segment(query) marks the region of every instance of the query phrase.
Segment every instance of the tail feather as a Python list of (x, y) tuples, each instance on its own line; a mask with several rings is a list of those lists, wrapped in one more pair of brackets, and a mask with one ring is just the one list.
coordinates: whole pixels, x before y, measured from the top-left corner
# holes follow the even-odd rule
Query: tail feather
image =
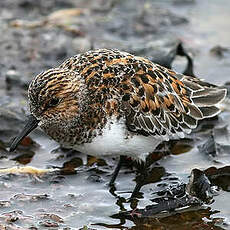
[(226, 90), (224, 89), (218, 89), (218, 88), (214, 90), (214, 89), (207, 90), (207, 89), (204, 90), (204, 94), (202, 94), (202, 90), (200, 93), (199, 91), (199, 96), (195, 95), (197, 96), (194, 98), (192, 97), (193, 102), (199, 107), (207, 107), (212, 106), (217, 104), (223, 100), (226, 94)]
[(202, 90), (194, 91), (193, 92), (192, 97), (195, 98), (195, 97), (208, 96), (211, 94), (215, 93), (215, 92), (220, 90), (220, 89), (216, 87), (215, 88), (211, 88), (209, 87), (207, 88), (203, 88)]
[[(226, 96), (227, 92), (227, 90), (222, 88), (218, 88), (218, 87), (212, 84), (207, 83), (197, 79), (194, 80), (194, 78), (188, 77), (184, 77), (186, 78), (182, 79), (183, 83), (192, 91), (190, 99), (191, 99), (193, 103), (188, 106), (190, 112), (188, 115), (198, 120), (205, 118), (209, 118), (215, 116), (219, 114), (220, 110), (217, 105), (222, 102)], [(193, 80), (192, 82), (191, 83), (192, 78)]]
[(199, 120), (200, 119), (204, 118), (203, 117), (203, 115), (199, 108), (196, 104), (188, 104), (187, 106), (189, 111), (189, 115), (194, 118)]
[[(176, 133), (176, 135), (180, 137), (184, 133), (190, 134), (191, 130), (197, 127), (199, 120), (206, 118), (210, 118), (218, 115), (221, 111), (217, 106), (226, 98), (227, 90), (208, 83), (201, 80), (197, 78), (186, 76), (182, 76), (179, 78), (184, 85), (186, 94), (185, 98), (181, 97), (175, 98), (178, 100), (174, 100), (174, 105), (179, 112), (180, 110), (179, 116), (176, 112), (174, 113), (166, 113), (169, 117), (171, 124), (171, 129), (168, 133)], [(186, 101), (186, 95), (188, 99)], [(183, 118), (180, 121), (179, 118)]]
[(207, 118), (213, 117), (219, 114), (220, 113), (220, 109), (215, 106), (210, 106), (208, 107), (201, 107), (199, 108), (201, 111), (204, 117)]
[(192, 129), (197, 127), (197, 120), (191, 117), (192, 116), (184, 115), (184, 122)]

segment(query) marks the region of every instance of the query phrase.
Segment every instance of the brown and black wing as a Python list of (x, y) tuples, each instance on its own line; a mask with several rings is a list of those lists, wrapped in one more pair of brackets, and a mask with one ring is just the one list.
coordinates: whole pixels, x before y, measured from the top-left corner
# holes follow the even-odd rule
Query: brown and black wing
[(123, 97), (123, 103), (127, 114), (126, 119), (128, 130), (146, 135), (152, 135), (162, 137), (167, 140), (171, 136), (175, 134), (183, 138), (184, 133), (190, 133), (197, 125), (198, 120), (199, 120), (217, 115), (220, 111), (216, 106), (219, 102), (223, 100), (226, 94), (226, 89), (219, 89), (216, 87), (200, 80), (200, 79), (179, 74), (158, 65), (153, 65), (153, 67), (144, 70), (140, 70), (128, 80), (127, 85), (133, 89), (126, 92)]

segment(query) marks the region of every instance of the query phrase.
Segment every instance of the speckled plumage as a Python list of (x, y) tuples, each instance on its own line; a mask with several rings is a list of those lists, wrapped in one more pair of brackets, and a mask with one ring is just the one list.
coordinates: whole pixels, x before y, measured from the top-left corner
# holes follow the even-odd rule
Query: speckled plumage
[[(120, 148), (118, 143), (111, 148), (111, 153), (132, 155), (132, 151), (126, 151), (129, 147), (129, 143), (135, 144), (134, 137), (140, 137), (139, 145), (143, 145), (143, 148), (138, 149), (134, 155), (138, 158), (142, 151), (150, 151), (149, 145), (153, 149), (163, 140), (167, 140), (176, 136), (182, 137), (186, 133), (190, 133), (197, 125), (198, 120), (216, 115), (220, 112), (216, 105), (225, 97), (226, 91), (193, 77), (185, 76), (151, 62), (147, 59), (116, 50), (100, 49), (78, 55), (67, 60), (57, 68), (51, 69), (36, 76), (31, 83), (28, 91), (30, 111), (40, 122), (39, 124), (44, 131), (54, 139), (62, 144), (81, 150), (95, 149), (95, 155), (109, 154), (109, 143), (103, 143), (106, 139), (102, 139), (100, 149), (96, 151), (98, 144), (89, 146), (100, 136), (102, 136), (110, 130), (116, 130), (115, 125), (119, 128), (120, 133), (118, 139), (125, 148)], [(103, 153), (103, 144), (108, 146)], [(120, 132), (121, 128), (125, 132)], [(132, 146), (131, 150), (136, 150)], [(117, 147), (117, 151), (113, 150)]]

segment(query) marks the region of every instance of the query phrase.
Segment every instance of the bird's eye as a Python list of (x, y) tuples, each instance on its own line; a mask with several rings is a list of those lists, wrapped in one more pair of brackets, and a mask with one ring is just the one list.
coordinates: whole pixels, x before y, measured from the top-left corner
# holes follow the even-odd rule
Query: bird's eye
[(58, 105), (60, 101), (60, 99), (58, 98), (52, 98), (49, 102), (49, 107), (53, 107)]

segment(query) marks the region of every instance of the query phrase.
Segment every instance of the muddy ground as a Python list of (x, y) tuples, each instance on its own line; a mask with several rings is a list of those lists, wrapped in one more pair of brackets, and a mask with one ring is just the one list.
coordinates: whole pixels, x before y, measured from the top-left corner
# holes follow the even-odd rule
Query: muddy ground
[[(156, 1), (146, 0), (36, 0), (0, 0), (0, 200), (0, 229), (200, 229), (230, 229), (229, 193), (230, 189), (229, 109), (228, 102), (223, 106), (224, 112), (216, 119), (203, 122), (193, 134), (185, 139), (168, 144), (166, 154), (153, 154), (153, 161), (158, 160), (152, 166), (151, 176), (142, 189), (139, 198), (130, 203), (128, 199), (135, 184), (136, 170), (135, 165), (130, 164), (123, 168), (119, 176), (115, 188), (109, 189), (107, 185), (117, 161), (118, 157), (98, 159), (69, 150), (59, 148), (58, 144), (50, 139), (39, 129), (26, 138), (16, 151), (12, 153), (7, 152), (10, 142), (23, 126), (28, 113), (27, 102), (27, 87), (32, 78), (40, 72), (56, 66), (69, 57), (93, 48), (116, 48), (160, 62), (181, 42), (194, 61), (194, 73), (208, 81), (221, 85), (229, 81), (230, 65), (230, 2), (226, 0), (205, 0), (201, 1), (189, 0), (184, 1), (180, 0)], [(180, 186), (188, 183), (191, 171), (196, 168), (200, 169), (207, 177), (215, 191), (210, 202), (197, 202), (169, 210), (161, 207), (161, 211), (152, 206), (156, 200), (165, 196), (164, 190), (171, 191), (173, 186)], [(173, 68), (180, 72), (184, 70), (187, 60), (179, 56), (173, 63)], [(139, 213), (131, 212), (137, 206)], [(144, 208), (149, 205), (149, 209)]]

